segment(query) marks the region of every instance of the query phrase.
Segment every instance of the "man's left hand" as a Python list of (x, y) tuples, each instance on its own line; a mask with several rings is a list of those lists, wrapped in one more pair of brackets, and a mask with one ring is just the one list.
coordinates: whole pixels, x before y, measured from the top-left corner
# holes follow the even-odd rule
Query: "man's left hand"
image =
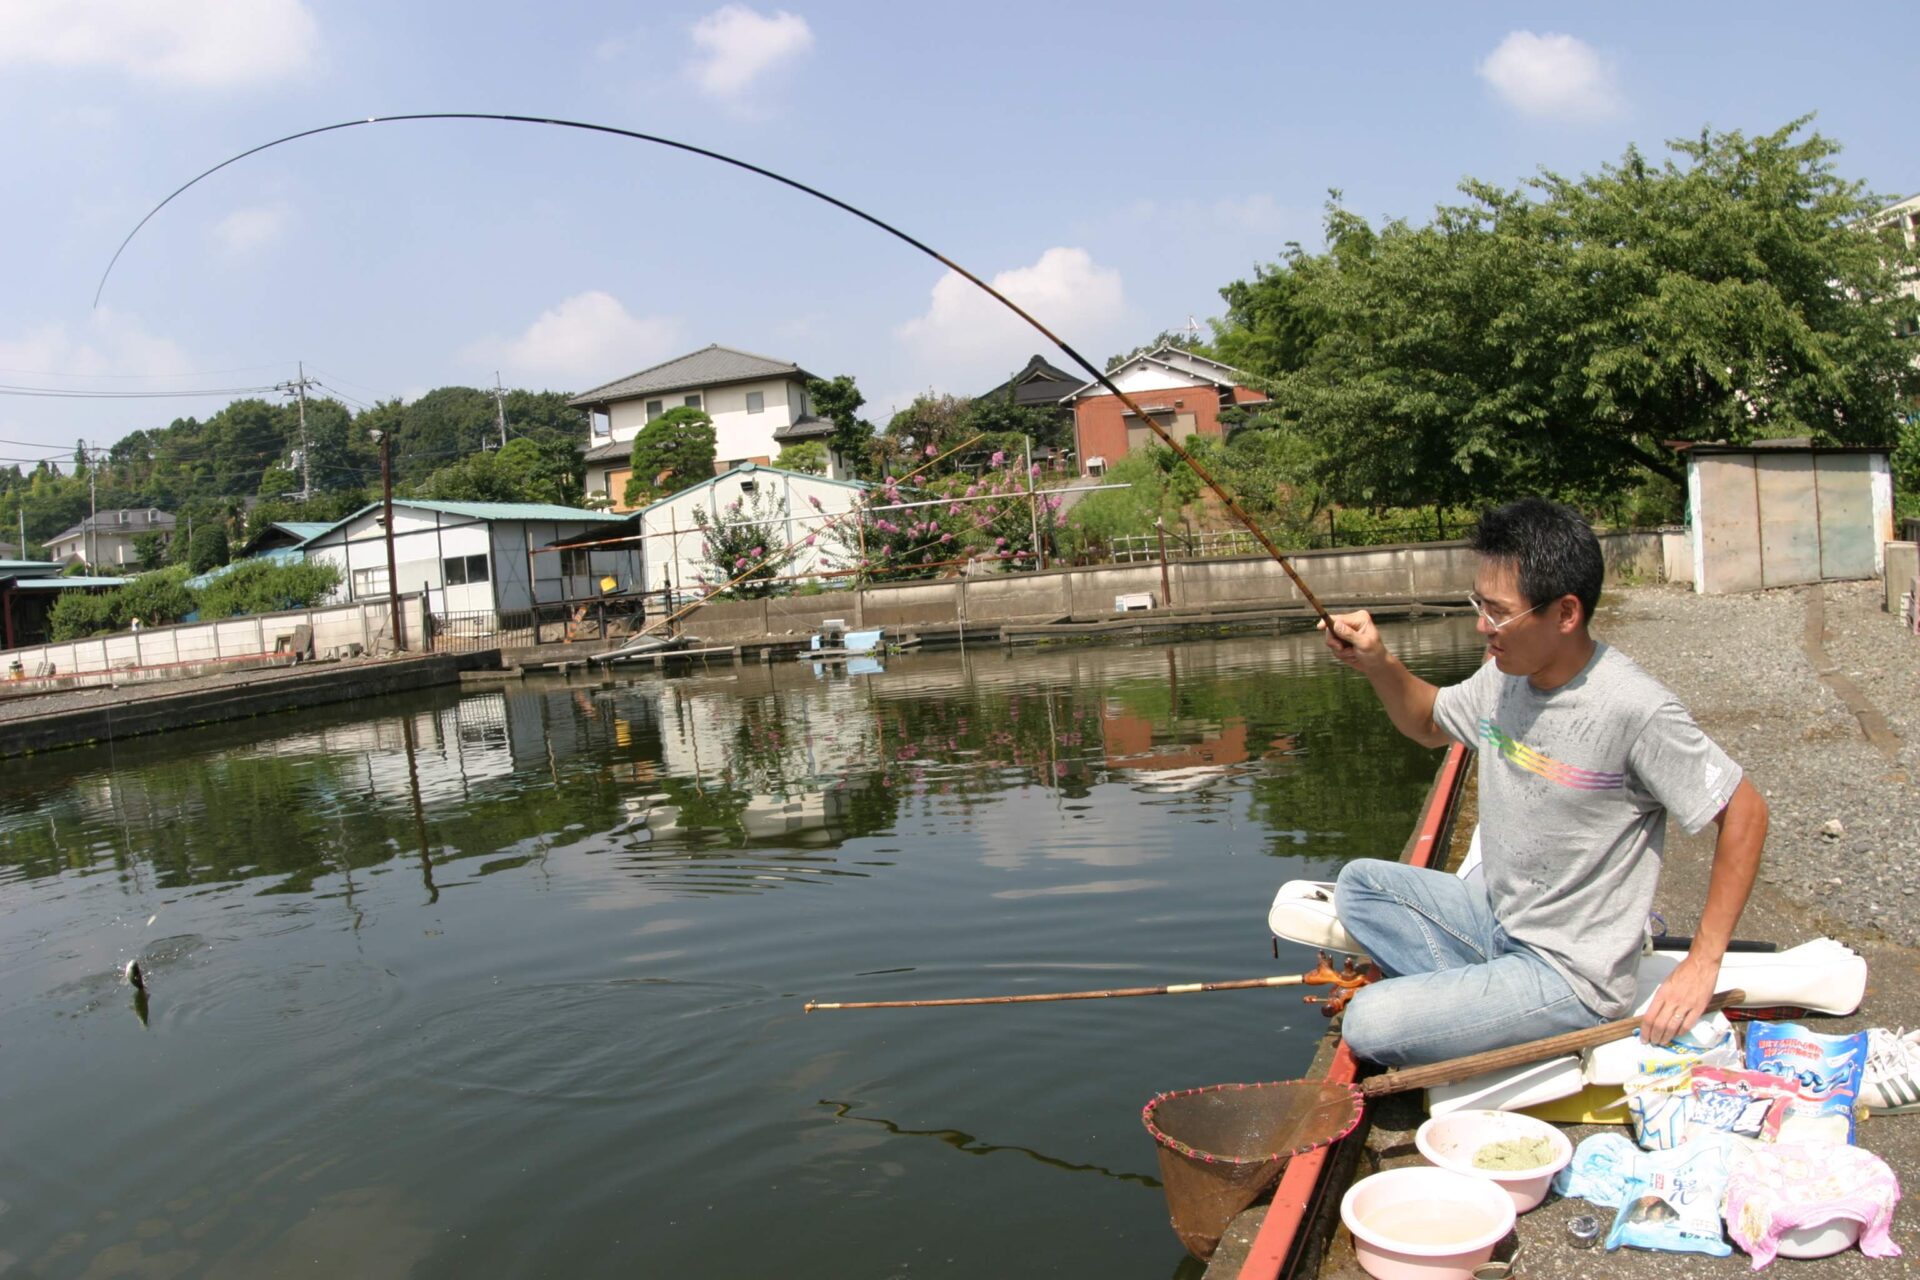
[(1641, 1032), (1642, 1041), (1657, 1046), (1664, 1045), (1689, 1028), (1703, 1016), (1713, 995), (1719, 968), (1718, 962), (1708, 963), (1689, 954), (1658, 988), (1644, 1017)]

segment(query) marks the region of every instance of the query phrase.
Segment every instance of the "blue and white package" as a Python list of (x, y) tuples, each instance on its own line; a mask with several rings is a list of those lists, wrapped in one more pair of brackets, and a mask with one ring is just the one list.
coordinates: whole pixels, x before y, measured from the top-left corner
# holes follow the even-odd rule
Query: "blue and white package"
[(1754, 1021), (1747, 1030), (1746, 1067), (1796, 1082), (1800, 1095), (1791, 1103), (1779, 1135), (1780, 1142), (1822, 1142), (1850, 1145), (1855, 1140), (1854, 1108), (1866, 1062), (1869, 1036), (1865, 1031), (1844, 1035), (1827, 1035), (1814, 1032), (1797, 1023)]
[(1636, 1154), (1633, 1170), (1620, 1192), (1622, 1199), (1605, 1243), (1609, 1251), (1624, 1246), (1674, 1252), (1693, 1252), (1726, 1257), (1733, 1250), (1722, 1236), (1721, 1208), (1731, 1173), (1726, 1140), (1702, 1139), (1668, 1151)]
[(1617, 1208), (1624, 1202), (1625, 1188), (1632, 1177), (1641, 1153), (1634, 1143), (1618, 1132), (1610, 1131), (1589, 1136), (1578, 1144), (1569, 1163), (1555, 1175), (1552, 1185), (1554, 1191), (1564, 1197), (1584, 1199), (1604, 1208)]

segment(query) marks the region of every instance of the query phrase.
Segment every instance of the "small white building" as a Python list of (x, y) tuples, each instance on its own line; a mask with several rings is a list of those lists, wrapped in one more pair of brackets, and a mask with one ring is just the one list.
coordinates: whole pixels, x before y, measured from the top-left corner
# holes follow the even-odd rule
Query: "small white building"
[[(587, 494), (604, 496), (615, 511), (628, 511), (623, 495), (632, 472), (630, 461), (632, 440), (646, 424), (677, 407), (703, 409), (714, 422), (716, 475), (748, 463), (771, 464), (785, 445), (811, 439), (830, 440), (833, 424), (813, 416), (806, 388), (812, 375), (795, 364), (715, 344), (577, 395), (568, 404), (588, 410), (590, 424), (585, 454)], [(852, 474), (830, 451), (828, 475), (838, 477)]]
[[(696, 512), (703, 512), (711, 525), (741, 518), (759, 508), (783, 544), (800, 550), (776, 570), (780, 577), (816, 575), (839, 567), (834, 560), (842, 545), (828, 523), (861, 505), (868, 486), (861, 483), (795, 472), (749, 463), (651, 504), (628, 519), (644, 550), (643, 591), (671, 589), (678, 595), (698, 594), (701, 576), (711, 575)], [(850, 517), (832, 526), (852, 532), (856, 521)], [(741, 514), (726, 510), (738, 499), (742, 504)], [(809, 536), (816, 537), (813, 546), (803, 545)]]
[[(488, 503), (396, 499), (393, 503), (393, 550), (400, 593), (427, 592), (429, 610), (437, 615), (483, 612), (502, 614), (530, 609), (535, 605), (594, 598), (604, 594), (602, 579), (612, 578), (617, 594), (634, 590), (641, 575), (640, 552), (632, 546), (582, 547), (560, 552), (538, 550), (558, 540), (621, 522), (619, 515), (548, 504)], [(306, 560), (334, 564), (343, 574), (336, 600), (385, 599), (388, 593), (386, 536), (382, 505), (374, 502), (303, 543)]]

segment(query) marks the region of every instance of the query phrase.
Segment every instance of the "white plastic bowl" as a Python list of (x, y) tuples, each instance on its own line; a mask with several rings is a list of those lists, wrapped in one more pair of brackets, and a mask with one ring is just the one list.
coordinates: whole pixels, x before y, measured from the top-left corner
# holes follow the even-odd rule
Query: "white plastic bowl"
[(1846, 1218), (1836, 1218), (1824, 1223), (1798, 1228), (1782, 1233), (1776, 1244), (1776, 1250), (1780, 1256), (1796, 1259), (1816, 1259), (1838, 1253), (1856, 1244), (1862, 1231), (1862, 1223)]
[[(1527, 1212), (1542, 1202), (1554, 1175), (1572, 1159), (1572, 1143), (1556, 1126), (1523, 1114), (1490, 1110), (1460, 1110), (1427, 1120), (1416, 1131), (1415, 1143), (1422, 1156), (1439, 1168), (1491, 1181), (1507, 1192), (1517, 1213)], [(1553, 1152), (1547, 1163), (1523, 1170), (1491, 1170), (1474, 1167), (1475, 1155), (1488, 1144), (1511, 1139), (1545, 1139)]]
[(1376, 1280), (1469, 1280), (1474, 1268), (1490, 1259), (1495, 1245), (1513, 1229), (1515, 1213), (1511, 1199), (1500, 1187), (1486, 1180), (1431, 1166), (1410, 1166), (1382, 1172), (1353, 1183), (1341, 1200), (1341, 1219), (1354, 1238), (1356, 1255), (1363, 1269)]

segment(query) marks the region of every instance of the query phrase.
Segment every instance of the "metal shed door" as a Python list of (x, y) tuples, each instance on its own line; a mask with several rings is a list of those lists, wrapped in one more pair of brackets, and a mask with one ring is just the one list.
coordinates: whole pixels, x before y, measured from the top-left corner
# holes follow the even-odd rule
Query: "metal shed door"
[(1874, 528), (1870, 458), (1864, 454), (1819, 454), (1813, 456), (1819, 512), (1820, 576), (1825, 580), (1875, 577)]
[(1817, 513), (1816, 476), (1809, 454), (1770, 455), (1763, 453), (1753, 455), (1759, 514), (1759, 527), (1763, 568), (1763, 587), (1774, 587), (1814, 582), (1822, 576)]

